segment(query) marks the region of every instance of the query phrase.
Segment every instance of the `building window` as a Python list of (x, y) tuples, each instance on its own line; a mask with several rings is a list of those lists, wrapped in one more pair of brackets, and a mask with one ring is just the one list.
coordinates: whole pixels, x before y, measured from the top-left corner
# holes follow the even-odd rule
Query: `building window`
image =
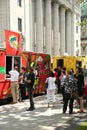
[(22, 32), (22, 19), (20, 18), (18, 18), (18, 31)]
[(21, 5), (21, 0), (17, 0), (18, 6), (22, 7), (21, 6), (22, 4)]
[(82, 47), (83, 51), (84, 52), (85, 52), (85, 48), (87, 47)]
[(78, 48), (78, 40), (76, 40), (76, 48)]
[(82, 36), (85, 36), (85, 32), (84, 31)]
[(78, 33), (78, 26), (76, 26), (76, 33)]

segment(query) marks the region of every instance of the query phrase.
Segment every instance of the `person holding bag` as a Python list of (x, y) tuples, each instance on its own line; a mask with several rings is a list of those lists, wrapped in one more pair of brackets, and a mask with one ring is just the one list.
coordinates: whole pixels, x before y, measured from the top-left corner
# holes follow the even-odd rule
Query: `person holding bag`
[(63, 111), (64, 115), (65, 114), (67, 109), (68, 103), (69, 101), (69, 114), (72, 114), (73, 112), (73, 107), (74, 97), (72, 95), (72, 93), (71, 93), (74, 88), (74, 84), (73, 80), (74, 80), (72, 77), (72, 73), (69, 69), (69, 71), (67, 71), (66, 76), (67, 74), (66, 78), (64, 82), (64, 98)]
[(54, 77), (54, 73), (51, 71), (48, 78), (47, 78), (46, 82), (48, 82), (47, 93), (47, 97), (48, 105), (48, 109), (51, 102), (53, 105), (53, 109), (55, 106), (55, 100), (56, 102), (55, 98), (55, 94), (56, 86), (55, 82), (56, 78)]

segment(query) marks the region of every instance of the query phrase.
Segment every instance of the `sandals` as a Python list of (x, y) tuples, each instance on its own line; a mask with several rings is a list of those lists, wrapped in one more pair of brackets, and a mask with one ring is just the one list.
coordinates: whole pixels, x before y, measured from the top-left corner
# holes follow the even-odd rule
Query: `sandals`
[(84, 112), (81, 108), (78, 112), (79, 113), (83, 113)]

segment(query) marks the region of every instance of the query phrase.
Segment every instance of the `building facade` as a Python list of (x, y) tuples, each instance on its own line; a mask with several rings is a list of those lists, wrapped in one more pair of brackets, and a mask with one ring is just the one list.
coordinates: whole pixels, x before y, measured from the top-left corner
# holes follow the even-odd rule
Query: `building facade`
[(80, 6), (77, 2), (76, 4), (76, 0), (0, 0), (0, 47), (3, 47), (4, 45), (5, 38), (4, 37), (4, 29), (6, 29), (22, 33), (22, 38), (23, 50), (39, 52), (48, 53), (52, 55), (50, 56), (59, 55), (64, 55), (64, 53), (68, 53), (70, 56), (75, 55), (80, 55), (80, 26), (79, 26), (75, 23), (80, 22)]
[[(87, 23), (86, 21), (86, 24), (82, 25), (81, 28), (81, 55), (83, 56), (87, 56)], [(85, 1), (81, 4), (81, 22), (86, 20), (87, 21), (87, 0), (83, 0)]]

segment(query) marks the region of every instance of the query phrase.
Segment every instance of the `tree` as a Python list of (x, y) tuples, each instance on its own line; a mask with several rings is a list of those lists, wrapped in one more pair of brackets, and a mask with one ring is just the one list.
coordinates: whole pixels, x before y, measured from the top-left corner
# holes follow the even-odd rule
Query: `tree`
[(76, 2), (81, 3), (85, 0), (76, 0)]
[[(81, 22), (76, 23), (81, 26), (87, 25), (87, 16), (83, 17), (81, 17)], [(83, 0), (76, 0), (76, 2), (79, 2), (80, 4), (85, 1)]]

